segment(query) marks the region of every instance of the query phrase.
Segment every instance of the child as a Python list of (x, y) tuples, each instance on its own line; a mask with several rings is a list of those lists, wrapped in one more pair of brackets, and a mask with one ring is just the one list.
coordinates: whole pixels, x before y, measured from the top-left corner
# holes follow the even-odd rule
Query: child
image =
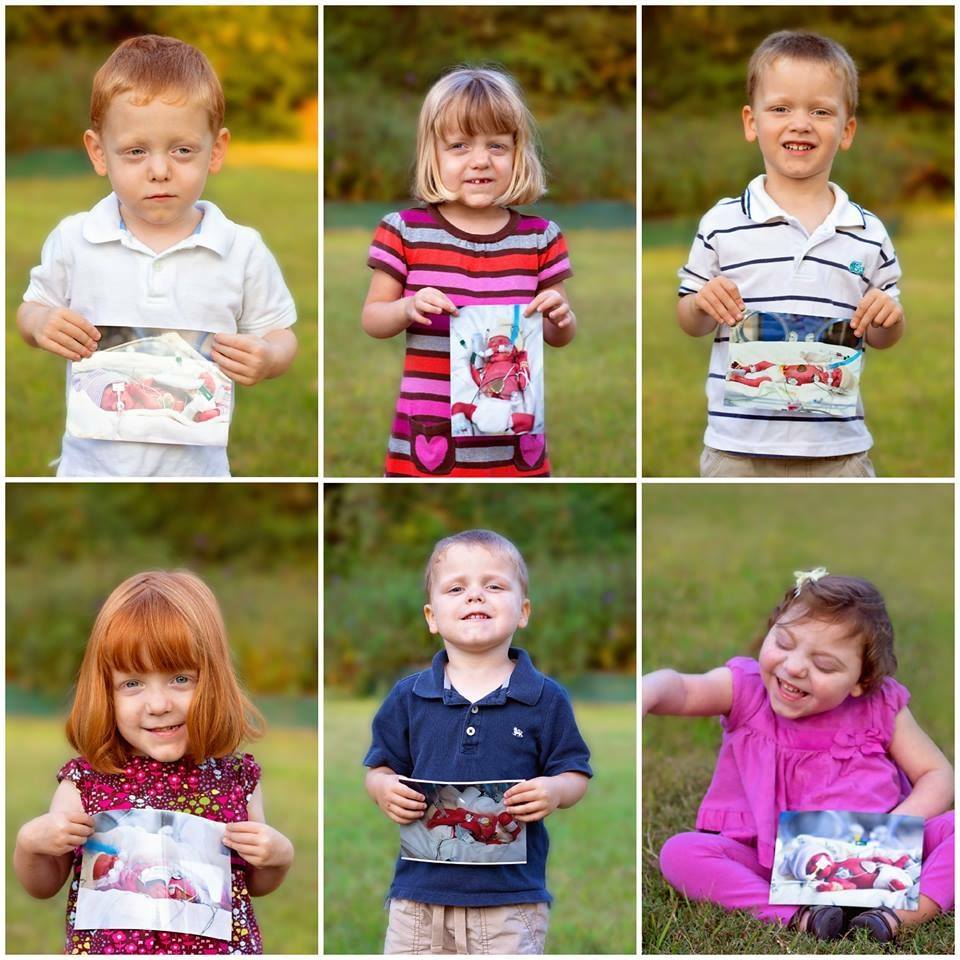
[[(101, 337), (100, 327), (126, 326), (215, 332), (212, 358), (235, 383), (250, 386), (287, 371), (296, 351), (296, 338), (289, 328), (295, 321), (295, 308), (276, 262), (255, 230), (230, 222), (212, 202), (199, 200), (208, 174), (220, 171), (231, 134), (223, 127), (224, 103), (220, 82), (203, 54), (184, 42), (169, 37), (141, 36), (123, 42), (95, 75), (91, 105), (91, 128), (84, 133), (84, 143), (96, 173), (109, 179), (113, 192), (88, 212), (65, 218), (48, 238), (16, 316), (24, 341), (74, 362), (91, 356)], [(82, 439), (67, 434), (63, 440), (58, 476), (229, 476), (226, 447)]]
[(441, 636), (445, 648), (435, 655), (431, 668), (397, 683), (373, 721), (373, 743), (365, 758), (367, 792), (388, 817), (400, 825), (421, 819), (426, 809), (425, 796), (400, 782), (401, 777), (448, 782), (522, 780), (503, 794), (509, 815), (527, 825), (527, 863), (474, 866), (398, 860), (389, 894), (390, 908), (385, 953), (463, 953), (542, 954), (551, 897), (545, 886), (547, 835), (541, 820), (556, 809), (574, 806), (584, 795), (591, 772), (588, 749), (579, 733), (568, 696), (558, 684), (535, 669), (526, 651), (510, 647), (514, 632), (529, 621), (526, 566), (516, 546), (497, 533), (471, 529), (437, 542), (426, 568), (424, 613), (430, 632)]
[(742, 110), (746, 141), (758, 141), (766, 172), (750, 182), (740, 197), (723, 199), (702, 218), (687, 264), (680, 270), (678, 322), (691, 337), (716, 332), (707, 383), (708, 420), (699, 472), (705, 477), (875, 476), (867, 452), (872, 443), (860, 406), (852, 417), (767, 411), (739, 412), (723, 403), (730, 331), (748, 308), (849, 320), (853, 333), (878, 350), (894, 345), (904, 333), (904, 313), (898, 301), (900, 269), (891, 241), (878, 218), (851, 201), (829, 177), (836, 151), (850, 149), (856, 127), (857, 71), (847, 52), (834, 41), (812, 34), (783, 31), (767, 37), (753, 53), (748, 72), (748, 104)]
[(660, 670), (643, 677), (643, 713), (723, 717), (723, 740), (713, 780), (698, 812), (697, 831), (669, 838), (661, 852), (661, 868), (667, 881), (691, 899), (712, 901), (730, 909), (744, 909), (765, 922), (784, 922), (824, 940), (839, 937), (847, 928), (849, 914), (834, 906), (797, 907), (768, 904), (778, 816), (785, 810), (837, 809), (922, 816), (926, 819), (919, 911), (892, 911), (885, 907), (859, 912), (848, 927), (867, 929), (878, 941), (891, 941), (901, 923), (919, 923), (953, 907), (953, 772), (949, 762), (917, 724), (908, 708), (909, 692), (891, 677), (898, 665), (893, 650), (893, 632), (882, 597), (873, 585), (861, 579), (830, 575), (822, 568), (802, 573), (771, 614), (757, 659), (738, 657), (704, 675), (681, 675), (672, 670)]
[[(81, 666), (67, 729), (68, 740), (81, 754), (63, 766), (49, 812), (25, 824), (18, 833), (13, 863), (18, 878), (31, 896), (49, 899), (72, 877), (67, 906), (66, 953), (262, 953), (261, 936), (250, 898), (270, 893), (282, 883), (294, 856), (291, 841), (265, 822), (259, 767), (250, 754), (235, 754), (240, 742), (261, 735), (261, 717), (241, 690), (233, 669), (223, 621), (214, 595), (202, 581), (188, 572), (145, 572), (129, 578), (112, 592), (98, 615)], [(229, 941), (189, 934), (130, 929), (74, 929), (84, 844), (93, 832), (93, 814), (134, 807), (193, 813), (227, 824), (223, 843), (232, 850), (232, 935)]]
[(516, 212), (507, 205), (533, 202), (545, 192), (544, 176), (533, 138), (533, 121), (513, 80), (505, 74), (491, 69), (458, 69), (438, 80), (426, 97), (419, 118), (414, 193), (426, 206), (387, 215), (377, 228), (367, 262), (374, 271), (362, 314), (362, 329), (375, 338), (388, 338), (406, 330), (406, 357), (385, 466), (386, 476), (546, 476), (550, 469), (543, 433), (530, 432), (481, 436), (453, 436), (451, 421), (450, 315), (458, 316), (458, 306), (522, 304), (524, 318), (540, 310), (545, 341), (556, 348), (568, 344), (576, 333), (576, 318), (568, 303), (563, 281), (572, 275), (564, 237), (555, 223)]

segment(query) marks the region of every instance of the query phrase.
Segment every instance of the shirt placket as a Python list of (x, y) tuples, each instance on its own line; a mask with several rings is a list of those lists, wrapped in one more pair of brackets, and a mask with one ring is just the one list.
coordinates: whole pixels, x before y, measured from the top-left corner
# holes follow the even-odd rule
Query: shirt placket
[(462, 726), (461, 753), (470, 755), (478, 752), (481, 740), (481, 718), (483, 714), (482, 708), (477, 704), (470, 704), (465, 711)]

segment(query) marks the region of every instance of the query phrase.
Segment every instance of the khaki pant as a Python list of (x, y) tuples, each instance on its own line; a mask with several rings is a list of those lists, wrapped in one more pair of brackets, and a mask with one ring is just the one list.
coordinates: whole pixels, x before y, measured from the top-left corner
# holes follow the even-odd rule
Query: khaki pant
[(466, 907), (435, 905), (402, 899), (391, 899), (389, 905), (389, 921), (384, 950), (384, 954), (459, 954), (514, 955), (543, 954), (549, 916), (548, 903), (533, 903), (483, 907)]
[(735, 478), (815, 478), (827, 477), (872, 478), (877, 475), (866, 451), (845, 456), (806, 458), (770, 458), (728, 454), (710, 447), (705, 447), (700, 458), (700, 476), (706, 478), (720, 477)]

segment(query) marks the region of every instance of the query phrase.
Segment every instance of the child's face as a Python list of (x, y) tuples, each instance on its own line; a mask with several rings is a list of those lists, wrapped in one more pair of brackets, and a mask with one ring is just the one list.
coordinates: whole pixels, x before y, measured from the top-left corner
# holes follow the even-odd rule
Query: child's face
[(492, 206), (495, 200), (508, 191), (512, 176), (515, 148), (513, 135), (508, 133), (480, 134), (470, 137), (458, 130), (451, 130), (437, 141), (437, 153), (440, 176), (444, 187), (456, 196), (456, 202), (476, 210)]
[(431, 633), (440, 635), (447, 646), (468, 653), (486, 653), (500, 648), (507, 649), (515, 631), (527, 625), (531, 604), (524, 595), (514, 564), (508, 556), (499, 552), (492, 552), (481, 546), (454, 544), (443, 553), (434, 569), (429, 603), (424, 606), (424, 614)]
[(194, 205), (202, 193), (208, 173), (219, 171), (229, 139), (229, 132), (224, 128), (215, 136), (210, 129), (207, 112), (201, 105), (191, 102), (172, 104), (157, 98), (145, 104), (135, 105), (131, 93), (116, 98), (107, 109), (100, 132), (85, 131), (84, 142), (96, 173), (107, 176), (120, 201), (124, 221), (134, 234), (140, 229), (149, 233), (171, 233), (184, 229), (189, 233), (196, 225), (197, 215)]
[(790, 181), (827, 180), (837, 151), (848, 149), (852, 143), (856, 125), (855, 117), (847, 117), (842, 79), (827, 64), (781, 57), (762, 71), (753, 103), (742, 110), (745, 137), (748, 142), (758, 141), (768, 176)]
[(859, 683), (862, 667), (862, 642), (858, 636), (850, 636), (849, 625), (802, 618), (804, 611), (793, 609), (786, 614), (786, 621), (775, 624), (764, 639), (759, 655), (760, 673), (774, 713), (792, 719), (824, 712), (839, 706), (849, 695), (858, 696), (863, 692)]
[(123, 738), (138, 755), (145, 755), (162, 762), (176, 761), (183, 757), (188, 747), (186, 719), (197, 688), (198, 674), (196, 670), (187, 669), (173, 673), (153, 671), (142, 673), (112, 671), (112, 695), (117, 729)]

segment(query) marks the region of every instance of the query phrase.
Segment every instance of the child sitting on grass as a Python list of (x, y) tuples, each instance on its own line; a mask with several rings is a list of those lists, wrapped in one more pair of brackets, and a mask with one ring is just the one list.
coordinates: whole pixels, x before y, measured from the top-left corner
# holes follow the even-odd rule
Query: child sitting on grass
[[(91, 128), (84, 133), (84, 143), (96, 173), (109, 179), (113, 192), (88, 212), (67, 217), (50, 233), (16, 316), (23, 340), (73, 362), (92, 356), (102, 336), (99, 327), (160, 328), (214, 333), (212, 358), (232, 381), (247, 387), (284, 373), (294, 359), (297, 343), (291, 328), (297, 314), (277, 263), (255, 230), (232, 223), (212, 202), (199, 200), (208, 174), (220, 171), (231, 134), (223, 125), (224, 99), (219, 80), (202, 52), (174, 38), (147, 35), (124, 41), (95, 75), (91, 103)], [(58, 476), (229, 476), (226, 446), (84, 439), (66, 434), (63, 440)]]

